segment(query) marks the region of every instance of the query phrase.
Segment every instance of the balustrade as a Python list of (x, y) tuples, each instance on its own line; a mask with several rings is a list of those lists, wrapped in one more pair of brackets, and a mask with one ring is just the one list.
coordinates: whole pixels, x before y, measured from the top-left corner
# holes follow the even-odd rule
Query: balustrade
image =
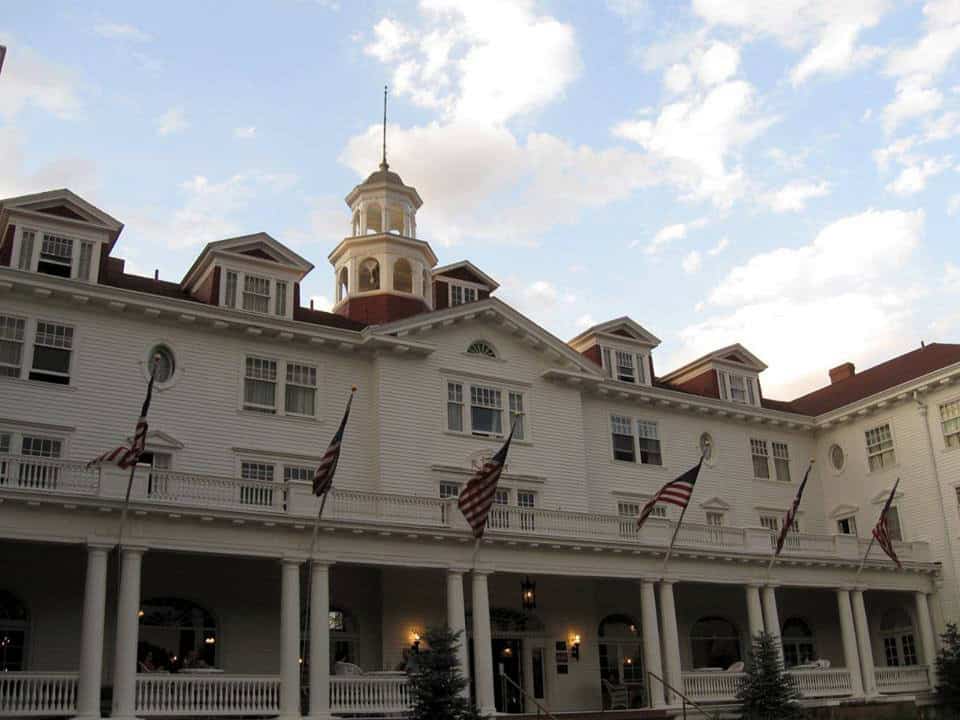
[[(735, 698), (737, 690), (745, 675), (745, 673), (709, 671), (683, 672), (684, 693), (696, 702), (732, 702)], [(850, 674), (844, 667), (835, 669), (799, 670), (787, 671), (802, 697), (809, 698), (840, 697), (852, 694)]]
[(78, 673), (56, 673), (2, 672), (0, 676), (0, 717), (57, 716), (68, 716), (76, 714)]
[(261, 716), (278, 714), (280, 703), (280, 676), (208, 675), (150, 673), (138, 675), (136, 681), (136, 714), (146, 716)]
[(899, 693), (922, 692), (929, 690), (931, 686), (928, 667), (924, 665), (910, 666), (875, 668), (875, 673), (877, 688), (882, 693)]
[(332, 713), (341, 714), (394, 714), (409, 711), (412, 701), (408, 679), (404, 674), (391, 674), (379, 675), (375, 674), (363, 676), (335, 676), (330, 678), (330, 709)]
[(99, 489), (99, 469), (87, 469), (85, 463), (40, 457), (0, 455), (0, 489), (15, 489), (64, 493), (83, 493), (96, 494)]

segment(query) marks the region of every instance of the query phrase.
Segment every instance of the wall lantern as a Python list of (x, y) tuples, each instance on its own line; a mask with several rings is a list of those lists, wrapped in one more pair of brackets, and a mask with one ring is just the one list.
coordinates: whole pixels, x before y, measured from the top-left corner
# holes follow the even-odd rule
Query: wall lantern
[(418, 653), (420, 648), (421, 636), (419, 632), (413, 629), (410, 634), (411, 649), (413, 653)]
[(581, 637), (578, 633), (571, 636), (570, 643), (570, 654), (573, 659), (579, 661), (580, 653)]
[(531, 581), (529, 577), (526, 577), (521, 584), (521, 588), (522, 608), (525, 610), (532, 610), (536, 608), (536, 583)]

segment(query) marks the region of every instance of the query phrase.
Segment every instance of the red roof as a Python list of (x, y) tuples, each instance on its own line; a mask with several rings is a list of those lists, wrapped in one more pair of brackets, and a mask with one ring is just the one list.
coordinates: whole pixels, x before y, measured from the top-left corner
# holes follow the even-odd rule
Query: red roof
[(793, 412), (810, 415), (819, 415), (860, 400), (960, 362), (960, 344), (932, 343), (892, 359), (800, 397), (788, 403)]

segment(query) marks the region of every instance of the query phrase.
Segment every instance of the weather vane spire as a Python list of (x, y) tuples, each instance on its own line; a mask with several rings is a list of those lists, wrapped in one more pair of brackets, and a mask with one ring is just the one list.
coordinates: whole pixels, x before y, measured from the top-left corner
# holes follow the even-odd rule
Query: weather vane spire
[(383, 129), (382, 152), (381, 168), (385, 169), (389, 167), (386, 160), (386, 141), (387, 119), (387, 101), (388, 87), (386, 84), (384, 87), (383, 116)]

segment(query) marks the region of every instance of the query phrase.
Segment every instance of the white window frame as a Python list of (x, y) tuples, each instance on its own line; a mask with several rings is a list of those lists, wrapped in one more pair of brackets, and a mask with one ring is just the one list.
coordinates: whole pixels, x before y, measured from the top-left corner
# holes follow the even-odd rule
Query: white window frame
[[(767, 439), (751, 437), (749, 439), (751, 458), (751, 467), (754, 479), (765, 480), (772, 480), (772, 475), (770, 469), (770, 459), (769, 444)], [(766, 463), (767, 472), (766, 476), (757, 473), (757, 463), (755, 459), (763, 457)], [(762, 449), (762, 453), (758, 451)]]
[[(531, 443), (533, 437), (530, 420), (533, 413), (530, 403), (531, 394), (528, 388), (479, 377), (473, 378), (448, 376), (443, 378), (442, 391), (442, 404), (443, 414), (442, 425), (444, 432), (462, 436), (495, 438), (502, 439), (509, 433), (511, 420), (518, 414), (511, 410), (511, 396), (515, 394), (520, 396), (522, 409), (522, 426), (518, 427), (520, 433), (514, 435), (514, 442)], [(472, 387), (479, 387), (499, 391), (500, 401), (501, 429), (500, 433), (491, 433), (484, 431), (474, 431), (472, 424)], [(449, 413), (451, 404), (459, 404), (460, 408), (461, 429), (450, 428)], [(462, 388), (459, 401), (450, 398), (450, 385), (458, 385)]]
[[(27, 318), (18, 315), (3, 313), (0, 317), (4, 322), (0, 329), (4, 333), (0, 337), (0, 342), (19, 343), (20, 347), (19, 360), (18, 364), (3, 363), (2, 368), (16, 369), (16, 373), (3, 373), (0, 377), (9, 378), (21, 378), (23, 374), (23, 369), (26, 364), (27, 348), (27, 338), (29, 327), (29, 322)], [(15, 337), (17, 330), (10, 329), (22, 324), (22, 330), (21, 337)]]
[[(858, 530), (855, 515), (846, 515), (848, 516), (841, 517), (837, 519), (837, 532), (841, 535), (847, 535), (853, 537), (858, 537)], [(843, 525), (847, 524), (847, 529), (845, 532)]]
[[(637, 462), (644, 465), (663, 466), (663, 449), (662, 440), (659, 434), (659, 422), (640, 418), (634, 418), (634, 427), (636, 432)], [(644, 460), (644, 453), (654, 453), (650, 450), (644, 450), (642, 446), (642, 440), (656, 440), (657, 446), (657, 450), (655, 454), (659, 457), (659, 462), (652, 462), (649, 460)], [(653, 437), (649, 436), (652, 428)]]
[(460, 484), (456, 482), (443, 480), (438, 483), (438, 497), (441, 499), (453, 499), (458, 498), (461, 490)]
[[(38, 271), (44, 236), (47, 235), (71, 241), (70, 271), (69, 278), (86, 282), (94, 282), (98, 274), (101, 253), (102, 241), (94, 238), (85, 233), (78, 233), (72, 230), (64, 231), (51, 227), (42, 227), (37, 224), (17, 225), (11, 257), (11, 267), (53, 277), (61, 277)], [(24, 233), (33, 233), (31, 253), (25, 267), (21, 257)], [(85, 245), (90, 247), (90, 256), (87, 277), (80, 277), (80, 263), (82, 250)]]
[[(231, 266), (221, 266), (222, 280), (220, 284), (220, 295), (218, 302), (221, 307), (226, 307), (250, 314), (271, 317), (292, 317), (293, 299), (293, 283), (289, 278), (272, 276), (267, 272), (262, 272), (258, 270), (247, 270)], [(246, 293), (246, 276), (269, 281), (269, 296), (259, 295), (267, 298), (267, 310), (264, 312), (243, 307)], [(236, 275), (236, 286), (232, 306), (228, 292), (228, 278), (230, 274)], [(282, 302), (280, 297), (282, 292)]]
[[(625, 463), (636, 464), (638, 456), (636, 433), (634, 427), (634, 419), (630, 416), (617, 413), (609, 413), (609, 431), (611, 454), (611, 460), (616, 463)], [(616, 457), (617, 449), (614, 440), (614, 436), (629, 436), (631, 439), (631, 448), (633, 455), (633, 459), (621, 458)], [(624, 432), (627, 428), (630, 432)]]
[[(881, 472), (898, 466), (898, 462), (896, 448), (896, 441), (893, 427), (893, 423), (889, 420), (885, 420), (881, 422), (876, 422), (864, 430), (864, 446), (867, 470), (870, 473)], [(881, 430), (886, 427), (889, 437), (889, 449), (882, 449), (877, 452), (871, 452), (870, 448), (871, 444), (869, 438), (870, 433)], [(873, 458), (880, 458), (881, 464), (877, 467), (873, 467), (871, 462)], [(890, 453), (891, 458), (888, 462), (883, 460), (883, 454)]]
[(1, 425), (0, 430), (0, 437), (6, 436), (7, 440), (6, 451), (0, 443), (0, 487), (12, 480), (16, 479), (13, 473), (15, 466), (9, 463), (8, 457), (21, 457), (24, 437), (37, 438), (61, 443), (59, 459), (70, 458), (69, 442), (71, 437), (55, 432), (51, 433), (46, 428), (35, 428), (19, 425)]
[(725, 515), (724, 511), (712, 510), (707, 510), (705, 514), (705, 523), (710, 527), (724, 527)]
[[(321, 380), (320, 367), (313, 362), (295, 358), (284, 358), (255, 353), (249, 353), (242, 356), (240, 367), (239, 409), (243, 412), (269, 417), (280, 417), (313, 421), (319, 420), (321, 416), (320, 410), (321, 404)], [(274, 362), (276, 366), (274, 405), (271, 412), (266, 406), (256, 406), (247, 403), (245, 389), (247, 377), (246, 372), (247, 358), (261, 361)], [(287, 411), (286, 392), (288, 383), (287, 376), (287, 368), (291, 365), (309, 367), (314, 369), (316, 373), (316, 384), (314, 388), (313, 415), (308, 415)], [(298, 387), (310, 387), (297, 383), (289, 383)]]
[[(454, 307), (478, 301), (480, 298), (480, 291), (488, 289), (484, 285), (467, 281), (455, 280), (445, 277), (439, 278), (448, 285), (448, 307)], [(455, 295), (454, 288), (457, 288), (461, 298), (460, 302), (454, 303)], [(467, 294), (473, 294), (473, 299), (466, 299)]]
[[(600, 343), (601, 365), (607, 376), (619, 382), (645, 386), (649, 385), (650, 371), (649, 353), (632, 348), (610, 344)], [(619, 361), (624, 357), (629, 357), (632, 363), (633, 379), (622, 378), (619, 371), (620, 367), (628, 367)]]
[(789, 446), (786, 442), (778, 441), (771, 441), (771, 457), (776, 481), (787, 483), (791, 482), (791, 472), (789, 450)]
[[(760, 406), (759, 384), (757, 378), (753, 375), (720, 368), (716, 369), (720, 398), (729, 402), (757, 407)], [(743, 383), (743, 399), (734, 398), (732, 379), (734, 378)]]
[[(75, 354), (77, 346), (77, 333), (74, 325), (66, 323), (42, 318), (38, 318), (31, 323), (33, 332), (30, 337), (30, 364), (24, 371), (27, 378), (37, 382), (42, 382), (53, 385), (70, 385), (74, 375)], [(67, 378), (67, 383), (57, 383), (29, 378), (34, 371), (34, 366), (38, 335), (38, 328), (41, 323), (62, 327), (71, 330), (67, 372), (61, 373), (51, 371), (38, 371), (45, 374)], [(58, 349), (68, 349), (66, 348), (58, 348), (54, 345), (44, 345)]]
[[(960, 449), (960, 397), (941, 403), (939, 407), (940, 415), (941, 431), (945, 450), (953, 450)], [(949, 417), (945, 414), (945, 410), (951, 413)], [(948, 423), (952, 424), (950, 428), (947, 427)], [(956, 427), (955, 431), (953, 428), (954, 424)], [(957, 414), (952, 414), (955, 410)]]

